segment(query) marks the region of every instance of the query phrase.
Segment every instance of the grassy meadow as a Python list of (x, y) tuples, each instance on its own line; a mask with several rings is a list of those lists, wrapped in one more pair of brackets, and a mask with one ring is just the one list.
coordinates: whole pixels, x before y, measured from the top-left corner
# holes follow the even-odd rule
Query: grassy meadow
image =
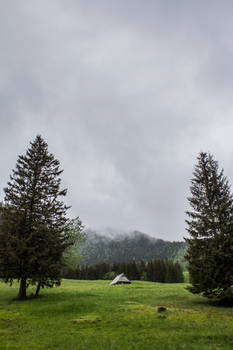
[[(164, 349), (174, 350), (178, 349), (201, 350), (233, 350), (233, 308), (219, 307), (209, 304), (207, 300), (199, 296), (194, 296), (185, 290), (185, 284), (165, 284), (136, 281), (129, 285), (108, 286), (108, 281), (85, 281), (63, 280), (62, 287), (41, 290), (41, 296), (37, 299), (31, 299), (21, 302), (12, 300), (17, 294), (17, 283), (12, 288), (0, 282), (0, 349), (24, 350), (31, 349), (65, 349), (96, 350), (105, 349), (109, 350)], [(157, 308), (162, 306), (166, 307), (166, 311), (158, 313)]]

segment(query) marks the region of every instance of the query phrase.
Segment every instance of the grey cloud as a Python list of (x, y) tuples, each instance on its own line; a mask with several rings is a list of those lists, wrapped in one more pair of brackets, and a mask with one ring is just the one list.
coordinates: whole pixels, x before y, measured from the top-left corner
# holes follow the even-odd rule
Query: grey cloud
[(24, 153), (30, 141), (40, 132), (47, 141), (50, 149), (60, 161), (63, 169), (63, 183), (69, 190), (67, 201), (72, 205), (71, 215), (80, 215), (86, 225), (94, 228), (110, 226), (126, 229), (138, 229), (166, 239), (181, 239), (185, 233), (184, 214), (186, 208), (189, 183), (196, 157), (200, 150), (212, 151), (231, 177), (233, 169), (231, 149), (232, 105), (230, 98), (232, 90), (231, 41), (233, 27), (231, 17), (233, 6), (228, 1), (223, 5), (216, 1), (196, 2), (178, 1), (148, 1), (144, 4), (140, 1), (72, 1), (56, 0), (39, 2), (23, 0), (0, 4), (0, 40), (1, 44), (0, 65), (1, 139), (1, 189), (5, 186), (18, 154)]

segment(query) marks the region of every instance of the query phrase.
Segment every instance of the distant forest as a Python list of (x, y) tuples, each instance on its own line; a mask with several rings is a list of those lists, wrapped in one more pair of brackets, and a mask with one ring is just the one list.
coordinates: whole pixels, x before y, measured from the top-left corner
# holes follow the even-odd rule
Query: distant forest
[(100, 279), (111, 280), (115, 278), (117, 274), (124, 273), (131, 280), (141, 280), (164, 283), (180, 283), (184, 282), (184, 279), (182, 269), (179, 263), (166, 259), (156, 259), (152, 260), (149, 260), (146, 264), (143, 260), (139, 262), (132, 261), (130, 262), (120, 262), (112, 264), (104, 263), (104, 262), (89, 266), (79, 266), (77, 269), (67, 268), (63, 270), (63, 277), (67, 278), (85, 280), (96, 280)]
[(80, 244), (80, 252), (82, 256), (80, 263), (81, 266), (89, 266), (104, 262), (110, 264), (121, 262), (129, 262), (134, 261), (138, 262), (142, 260), (146, 262), (153, 259), (168, 259), (174, 262), (178, 261), (184, 270), (185, 268), (184, 254), (186, 249), (186, 242), (172, 242), (154, 238), (144, 233), (137, 231), (135, 231), (130, 234), (122, 234), (111, 237), (107, 237), (95, 231), (87, 230), (86, 233), (87, 238), (85, 243)]

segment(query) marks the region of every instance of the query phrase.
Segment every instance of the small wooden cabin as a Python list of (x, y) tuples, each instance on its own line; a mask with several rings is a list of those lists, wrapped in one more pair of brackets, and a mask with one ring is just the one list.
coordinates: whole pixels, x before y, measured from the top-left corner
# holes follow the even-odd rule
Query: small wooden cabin
[(128, 279), (124, 274), (124, 273), (121, 274), (115, 277), (113, 281), (109, 284), (111, 285), (122, 284), (129, 284), (131, 283)]

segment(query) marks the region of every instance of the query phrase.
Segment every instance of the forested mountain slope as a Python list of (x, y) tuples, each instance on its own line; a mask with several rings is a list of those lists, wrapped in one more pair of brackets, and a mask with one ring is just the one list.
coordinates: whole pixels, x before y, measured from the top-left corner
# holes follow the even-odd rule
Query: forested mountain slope
[(110, 263), (125, 261), (131, 261), (133, 260), (138, 261), (142, 260), (147, 261), (151, 259), (168, 258), (168, 259), (177, 260), (183, 265), (185, 260), (183, 258), (186, 247), (186, 242), (172, 242), (154, 238), (144, 233), (137, 231), (135, 231), (129, 234), (122, 234), (109, 237), (92, 230), (86, 230), (87, 238), (86, 242), (80, 246), (80, 251), (82, 256), (81, 265), (92, 265), (104, 261)]

